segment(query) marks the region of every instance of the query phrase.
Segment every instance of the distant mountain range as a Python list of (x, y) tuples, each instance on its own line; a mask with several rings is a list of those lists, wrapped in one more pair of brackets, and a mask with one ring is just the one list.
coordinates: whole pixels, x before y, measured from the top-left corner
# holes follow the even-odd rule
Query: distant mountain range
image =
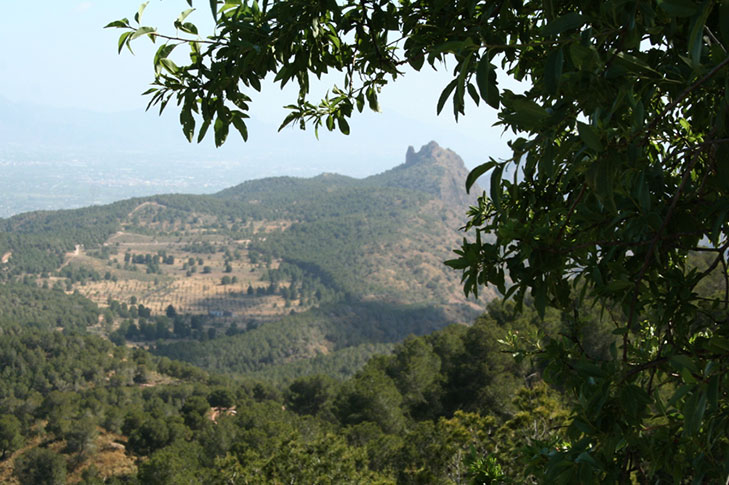
[[(251, 139), (245, 144), (233, 133), (221, 149), (215, 149), (210, 139), (200, 144), (186, 142), (173, 111), (165, 112), (161, 117), (155, 112), (132, 111), (116, 113), (103, 113), (77, 109), (48, 107), (7, 101), (0, 96), (0, 168), (4, 172), (0, 182), (0, 218), (31, 210), (76, 208), (94, 204), (104, 204), (125, 198), (165, 193), (211, 193), (230, 186), (231, 181), (249, 180), (282, 175), (308, 177), (324, 172), (341, 172), (357, 177), (364, 177), (391, 167), (393, 158), (401, 153), (401, 140), (448, 134), (450, 140), (460, 140), (456, 133), (446, 128), (441, 133), (410, 119), (400, 119), (389, 114), (387, 124), (378, 122), (378, 113), (366, 113), (352, 120), (353, 135), (322, 133), (319, 140), (309, 131), (286, 129), (284, 133), (277, 133), (277, 125), (255, 119), (250, 122)], [(482, 147), (471, 141), (463, 141), (463, 145), (472, 146), (471, 163), (478, 162)], [(392, 137), (394, 124), (397, 135)]]

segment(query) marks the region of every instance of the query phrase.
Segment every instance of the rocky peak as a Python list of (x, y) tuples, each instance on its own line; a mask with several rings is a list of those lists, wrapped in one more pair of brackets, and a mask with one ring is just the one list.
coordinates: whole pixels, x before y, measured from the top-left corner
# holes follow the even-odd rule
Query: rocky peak
[(372, 177), (372, 181), (387, 185), (419, 190), (435, 195), (448, 203), (463, 206), (474, 204), (477, 196), (481, 191), (478, 187), (474, 187), (468, 195), (465, 190), (465, 180), (469, 172), (460, 156), (451, 150), (440, 146), (435, 141), (431, 141), (416, 152), (412, 145), (407, 150), (405, 163), (398, 166), (393, 169)]
[(425, 162), (431, 162), (438, 158), (442, 158), (446, 153), (450, 153), (460, 160), (462, 161), (458, 155), (448, 149), (444, 149), (434, 141), (431, 142), (421, 147), (420, 151), (416, 152), (413, 146), (409, 146), (406, 155), (406, 160), (405, 165), (408, 165)]

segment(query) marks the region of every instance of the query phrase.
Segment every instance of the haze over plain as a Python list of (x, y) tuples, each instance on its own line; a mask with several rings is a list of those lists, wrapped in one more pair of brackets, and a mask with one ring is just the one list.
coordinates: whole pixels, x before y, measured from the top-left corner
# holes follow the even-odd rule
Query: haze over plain
[[(326, 171), (363, 178), (398, 165), (408, 145), (419, 146), (433, 140), (460, 153), (469, 169), (489, 157), (507, 157), (508, 149), (499, 129), (492, 126), (496, 119), (492, 110), (471, 106), (467, 116), (456, 125), (450, 112), (435, 116), (436, 94), (449, 82), (447, 72), (406, 73), (405, 78), (382, 91), (382, 113), (366, 113), (353, 119), (351, 136), (322, 132), (318, 141), (311, 130), (287, 129), (278, 134), (277, 129), (286, 112), (282, 106), (295, 99), (295, 91), (268, 84), (254, 99), (248, 144), (233, 135), (222, 149), (215, 149), (210, 139), (199, 145), (186, 143), (173, 112), (158, 117), (155, 111), (143, 113), (147, 100), (140, 94), (153, 79), (151, 54), (156, 47), (146, 42), (137, 44), (135, 57), (128, 52), (116, 55), (116, 31), (102, 29), (111, 20), (132, 16), (139, 6), (139, 0), (125, 0), (114, 2), (41, 2), (37, 15), (30, 16), (25, 5), (15, 2), (6, 7), (0, 41), (11, 47), (0, 61), (0, 162), (5, 175), (0, 182), (0, 218), (28, 210), (68, 208), (110, 202), (121, 198), (165, 192), (210, 193), (246, 180), (278, 175), (313, 176)], [(187, 6), (186, 1), (152, 1), (144, 14), (144, 23), (171, 32), (170, 19)], [(203, 25), (211, 15), (205, 5), (200, 5), (191, 18)]]

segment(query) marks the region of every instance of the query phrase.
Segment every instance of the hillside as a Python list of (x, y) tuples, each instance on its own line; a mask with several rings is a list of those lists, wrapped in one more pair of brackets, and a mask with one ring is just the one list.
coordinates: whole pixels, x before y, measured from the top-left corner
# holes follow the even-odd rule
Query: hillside
[[(162, 340), (157, 351), (219, 371), (256, 372), (310, 358), (338, 360), (341, 351), (353, 346), (370, 353), (379, 344), (393, 344), (411, 333), (424, 334), (453, 322), (471, 322), (482, 306), (464, 298), (457, 273), (442, 265), (462, 237), (456, 229), (462, 225), (468, 205), (474, 201), (462, 190), (467, 170), (458, 155), (432, 142), (417, 151), (409, 147), (405, 163), (378, 175), (359, 180), (330, 173), (307, 179), (280, 177), (246, 182), (213, 195), (163, 195), (68, 211), (27, 213), (0, 221), (0, 275), (7, 281), (24, 281), (70, 293), (78, 291), (106, 310), (96, 332), (144, 345)], [(269, 353), (253, 352), (262, 335), (272, 343)], [(357, 337), (343, 340), (334, 336), (349, 328)], [(236, 364), (215, 352), (221, 348), (228, 349)], [(290, 325), (303, 337), (291, 340)]]
[[(0, 320), (0, 360), (4, 363), (0, 385), (0, 482), (19, 485), (79, 483), (86, 485), (133, 483), (150, 485), (284, 483), (462, 483), (469, 474), (468, 449), (495, 456), (515, 473), (524, 468), (513, 452), (537, 436), (534, 428), (553, 430), (564, 428), (564, 414), (558, 401), (541, 386), (522, 388), (523, 378), (534, 370), (497, 350), (497, 341), (512, 331), (533, 332), (536, 314), (530, 311), (517, 319), (508, 308), (494, 307), (471, 327), (453, 325), (424, 337), (415, 337), (388, 348), (393, 354), (370, 359), (356, 375), (339, 381), (325, 375), (300, 378), (277, 388), (261, 381), (203, 372), (193, 366), (154, 356), (142, 349), (119, 346), (85, 332), (98, 312), (93, 303), (58, 290), (46, 290), (34, 296), (37, 304), (32, 310), (39, 322), (52, 323), (57, 317), (56, 305), (62, 305), (65, 314), (56, 330), (44, 324), (26, 327), (22, 310), (16, 322)], [(23, 310), (21, 286), (10, 288), (3, 308)], [(331, 372), (331, 367), (317, 363), (316, 370)], [(259, 376), (270, 377), (281, 371), (279, 367)], [(341, 362), (359, 358), (343, 352)]]

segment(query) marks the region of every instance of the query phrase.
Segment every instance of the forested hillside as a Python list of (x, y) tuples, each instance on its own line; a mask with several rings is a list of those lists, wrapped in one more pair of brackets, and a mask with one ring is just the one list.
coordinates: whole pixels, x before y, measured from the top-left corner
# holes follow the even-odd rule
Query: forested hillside
[[(460, 238), (456, 230), (463, 222), (468, 205), (476, 200), (463, 193), (462, 184), (467, 172), (460, 157), (432, 142), (417, 152), (410, 147), (405, 163), (387, 172), (360, 180), (328, 173), (309, 179), (286, 177), (249, 181), (210, 196), (174, 194), (127, 200), (108, 205), (69, 211), (25, 213), (0, 222), (0, 277), (12, 288), (23, 282), (28, 299), (32, 288), (83, 295), (101, 307), (93, 331), (120, 344), (127, 342), (219, 372), (255, 374), (289, 380), (317, 369), (329, 369), (339, 377), (353, 374), (374, 352), (382, 351), (410, 334), (421, 335), (455, 322), (470, 323), (481, 307), (463, 296), (458, 276), (442, 264)], [(317, 359), (311, 368), (300, 360)], [(26, 323), (28, 318), (18, 315), (15, 320)], [(25, 308), (32, 312), (32, 300)]]
[[(532, 332), (536, 315), (531, 313), (517, 318), (510, 307), (495, 307), (471, 327), (456, 324), (425, 337), (412, 337), (394, 347), (393, 354), (372, 359), (355, 376), (341, 382), (323, 374), (295, 379), (285, 386), (274, 387), (261, 381), (208, 374), (190, 365), (153, 356), (144, 350), (117, 346), (85, 330), (91, 325), (81, 297), (58, 292), (53, 298), (68, 308), (59, 330), (1, 323), (0, 359), (3, 363), (0, 391), (0, 482), (13, 484), (78, 483), (89, 484), (282, 483), (460, 483), (477, 475), (468, 453), (491, 451), (508, 470), (521, 469), (508, 450), (534, 438), (552, 440), (553, 429), (565, 419), (558, 396), (549, 393), (533, 376), (535, 369), (529, 362), (518, 363), (499, 351), (497, 340), (512, 331)], [(50, 305), (35, 308), (38, 321), (49, 321), (56, 316)], [(8, 299), (11, 310), (23, 304)]]
[(362, 181), (328, 174), (306, 180), (283, 178), (245, 183), (212, 196), (164, 195), (75, 211), (24, 214), (1, 222), (2, 284), (0, 288), (2, 385), (0, 389), (0, 480), (4, 483), (157, 483), (458, 483), (475, 474), (466, 456), (472, 450), (496, 449), (498, 442), (483, 431), (489, 428), (518, 442), (527, 425), (513, 420), (514, 412), (535, 412), (548, 423), (563, 420), (558, 399), (537, 385), (519, 390), (536, 368), (495, 350), (509, 330), (528, 331), (535, 316), (516, 319), (510, 309), (495, 308), (472, 327), (452, 322), (471, 323), (478, 307), (461, 296), (458, 280), (441, 265), (458, 236), (454, 230), (469, 201), (456, 188), (466, 169), (456, 155), (431, 143), (417, 153), (410, 148), (404, 166)]

